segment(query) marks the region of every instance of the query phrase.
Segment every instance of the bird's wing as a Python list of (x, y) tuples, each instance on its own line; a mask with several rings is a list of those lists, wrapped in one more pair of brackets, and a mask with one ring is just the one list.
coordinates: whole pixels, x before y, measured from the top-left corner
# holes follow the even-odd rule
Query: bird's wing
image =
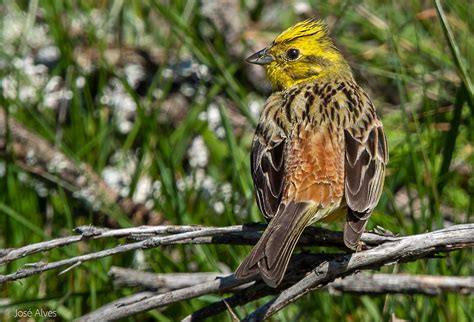
[(284, 124), (278, 113), (282, 100), (281, 96), (277, 95), (272, 95), (267, 101), (264, 107), (259, 124), (254, 137), (251, 150), (251, 172), (255, 186), (257, 203), (261, 211), (268, 221), (275, 215), (281, 200), (282, 195), (285, 171), (285, 165), (284, 154), (286, 139), (286, 135), (283, 128)]
[(346, 148), (345, 157), (345, 197), (348, 208), (347, 218), (344, 230), (344, 243), (350, 248), (355, 249), (363, 232), (368, 219), (379, 200), (383, 186), (386, 165), (388, 161), (388, 150), (382, 124), (375, 113), (375, 110), (367, 95), (364, 99), (360, 100), (358, 104), (368, 104), (360, 110), (365, 111), (355, 125), (345, 130), (345, 144)]

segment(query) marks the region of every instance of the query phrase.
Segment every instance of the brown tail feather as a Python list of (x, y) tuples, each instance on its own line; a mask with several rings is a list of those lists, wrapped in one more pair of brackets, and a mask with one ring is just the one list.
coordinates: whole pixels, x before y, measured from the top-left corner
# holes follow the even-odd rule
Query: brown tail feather
[(347, 247), (353, 250), (357, 248), (360, 238), (364, 231), (369, 217), (370, 217), (371, 213), (362, 213), (354, 211), (348, 207), (348, 209), (344, 231), (344, 242)]
[(235, 273), (235, 277), (239, 279), (245, 279), (260, 274), (263, 280), (271, 287), (277, 287), (282, 280), (292, 254), (297, 242), (305, 228), (309, 223), (311, 219), (311, 213), (308, 212), (309, 204), (304, 202), (291, 202), (287, 205), (281, 204), (276, 214), (271, 221), (258, 242), (251, 252), (240, 265)]

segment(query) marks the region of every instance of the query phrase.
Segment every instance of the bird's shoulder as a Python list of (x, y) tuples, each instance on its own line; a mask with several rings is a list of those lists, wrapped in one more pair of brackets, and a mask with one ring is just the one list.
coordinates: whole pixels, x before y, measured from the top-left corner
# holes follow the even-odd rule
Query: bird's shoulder
[(281, 130), (285, 133), (289, 133), (290, 130), (294, 128), (295, 124), (307, 124), (311, 126), (320, 126), (326, 124), (331, 124), (336, 127), (349, 128), (361, 122), (374, 121), (378, 119), (375, 112), (375, 108), (368, 94), (352, 79), (335, 79), (330, 81), (320, 82), (311, 82), (299, 84), (287, 90), (275, 93), (270, 96), (265, 103), (260, 121), (262, 130)]

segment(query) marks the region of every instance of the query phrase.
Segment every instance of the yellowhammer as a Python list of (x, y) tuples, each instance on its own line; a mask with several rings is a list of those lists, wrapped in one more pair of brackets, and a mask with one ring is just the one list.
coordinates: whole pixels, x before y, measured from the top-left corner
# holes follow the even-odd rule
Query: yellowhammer
[(327, 28), (319, 21), (312, 19), (298, 23), (280, 34), (270, 46), (249, 57), (247, 62), (264, 65), (274, 91), (266, 102), (253, 140), (251, 156), (251, 169), (259, 208), (270, 223), (255, 247), (237, 269), (235, 276), (240, 279), (259, 275), (269, 286), (277, 287), (283, 278), (292, 252), (305, 227), (315, 222), (332, 220), (347, 212), (344, 230), (344, 241), (347, 248), (356, 249), (369, 217), (380, 198), (388, 156), (387, 146), (382, 124), (368, 95), (356, 84), (348, 64), (329, 38)]

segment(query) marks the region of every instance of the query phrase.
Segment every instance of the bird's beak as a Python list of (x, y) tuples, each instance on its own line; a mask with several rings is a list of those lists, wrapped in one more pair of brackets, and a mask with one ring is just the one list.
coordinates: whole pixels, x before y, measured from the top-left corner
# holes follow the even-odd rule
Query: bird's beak
[(270, 63), (275, 59), (272, 55), (268, 53), (269, 48), (265, 48), (246, 58), (246, 62), (261, 65), (265, 65)]

